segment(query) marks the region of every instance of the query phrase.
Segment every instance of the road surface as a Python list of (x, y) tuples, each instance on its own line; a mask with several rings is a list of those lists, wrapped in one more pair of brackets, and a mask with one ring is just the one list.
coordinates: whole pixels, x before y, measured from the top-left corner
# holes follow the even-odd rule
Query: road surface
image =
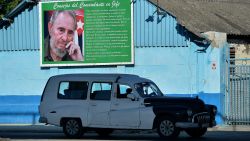
[[(158, 134), (151, 131), (126, 131), (119, 130), (121, 131), (116, 131), (113, 133), (108, 137), (99, 137), (95, 132), (91, 132), (85, 133), (83, 137), (79, 139), (70, 139), (66, 138), (62, 132), (61, 128), (56, 127), (54, 128), (46, 128), (46, 126), (42, 126), (38, 128), (36, 127), (31, 127), (33, 128), (21, 126), (16, 127), (14, 126), (8, 127), (4, 126), (0, 126), (0, 141), (54, 141), (69, 140), (73, 141), (78, 140), (98, 140), (102, 141), (106, 140), (119, 141), (152, 141), (161, 140), (161, 138), (159, 138)], [(250, 137), (250, 128), (246, 128), (248, 129), (243, 131), (229, 130), (210, 130), (201, 138), (195, 139), (195, 141), (216, 141), (220, 140), (229, 141), (249, 141)], [(180, 136), (176, 139), (170, 139), (173, 140), (184, 141), (188, 140), (193, 141), (194, 139), (189, 137), (185, 132), (181, 132)]]

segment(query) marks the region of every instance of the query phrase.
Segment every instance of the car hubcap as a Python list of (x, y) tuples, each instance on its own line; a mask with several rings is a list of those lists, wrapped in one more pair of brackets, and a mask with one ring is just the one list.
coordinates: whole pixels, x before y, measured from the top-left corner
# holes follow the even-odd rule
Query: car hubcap
[(162, 121), (160, 125), (160, 129), (161, 133), (165, 136), (170, 136), (172, 133), (173, 135), (174, 129), (175, 128), (173, 123), (172, 122), (168, 120), (163, 120), (165, 121)]
[(78, 133), (79, 129), (79, 125), (78, 125), (77, 121), (73, 120), (69, 120), (66, 125), (66, 129), (67, 131), (70, 135), (74, 135)]

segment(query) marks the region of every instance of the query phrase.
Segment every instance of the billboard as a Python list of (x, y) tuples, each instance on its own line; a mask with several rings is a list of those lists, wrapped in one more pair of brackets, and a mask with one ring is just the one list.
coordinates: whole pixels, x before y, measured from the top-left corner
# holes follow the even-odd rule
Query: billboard
[(59, 1), (39, 2), (39, 9), (40, 43), (40, 64), (42, 67), (65, 66), (82, 66), (105, 65), (109, 65), (134, 64), (133, 32), (133, 9), (131, 0), (82, 0), (80, 1)]

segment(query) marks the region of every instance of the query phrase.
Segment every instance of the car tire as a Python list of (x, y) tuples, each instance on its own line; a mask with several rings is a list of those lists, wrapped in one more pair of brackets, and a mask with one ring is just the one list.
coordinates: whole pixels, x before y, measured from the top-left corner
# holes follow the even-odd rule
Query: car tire
[(95, 130), (97, 134), (101, 137), (106, 137), (110, 135), (113, 131), (113, 129), (97, 129)]
[(185, 130), (187, 134), (194, 138), (198, 138), (202, 136), (207, 132), (207, 128), (190, 128), (192, 129), (187, 129)]
[(165, 138), (175, 138), (179, 136), (180, 132), (179, 127), (178, 129), (175, 125), (175, 120), (169, 117), (162, 117), (158, 119), (157, 130), (158, 133), (160, 137)]
[(70, 138), (80, 138), (83, 134), (83, 128), (80, 120), (78, 119), (68, 119), (64, 121), (63, 126), (63, 131), (66, 136)]

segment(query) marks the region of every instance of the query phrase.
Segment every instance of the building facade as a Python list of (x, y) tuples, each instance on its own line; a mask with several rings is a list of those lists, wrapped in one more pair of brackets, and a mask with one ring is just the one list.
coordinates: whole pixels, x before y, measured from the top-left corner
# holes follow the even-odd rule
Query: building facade
[[(194, 35), (179, 24), (174, 16), (150, 2), (146, 0), (135, 0), (131, 3), (134, 9), (133, 11), (134, 61), (133, 65), (86, 66), (78, 67), (49, 67), (45, 68), (40, 66), (39, 31), (39, 10), (37, 4), (33, 4), (24, 8), (14, 16), (14, 21), (6, 26), (2, 26), (0, 30), (0, 79), (0, 124), (5, 123), (17, 123), (36, 124), (39, 116), (38, 111), (38, 107), (43, 89), (49, 77), (57, 74), (78, 73), (123, 73), (134, 74), (151, 79), (157, 84), (164, 94), (172, 96), (182, 96), (191, 97), (198, 96), (207, 103), (217, 105), (219, 112), (216, 119), (219, 124), (223, 124), (224, 110), (225, 72), (225, 50), (228, 46), (225, 34), (216, 32), (208, 33), (204, 33), (204, 40)], [(207, 42), (208, 39), (213, 42)]]

